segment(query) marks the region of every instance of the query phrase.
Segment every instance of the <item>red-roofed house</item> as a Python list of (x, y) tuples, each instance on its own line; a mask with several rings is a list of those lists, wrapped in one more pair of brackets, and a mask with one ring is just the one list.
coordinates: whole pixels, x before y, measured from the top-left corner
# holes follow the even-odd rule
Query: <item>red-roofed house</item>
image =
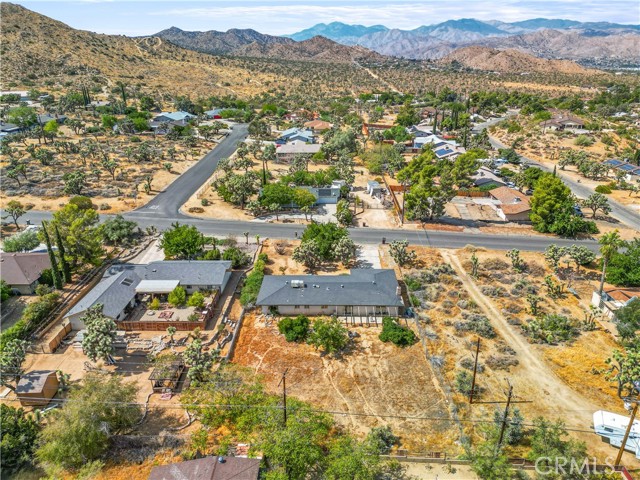
[(499, 187), (489, 191), (491, 197), (495, 200), (494, 207), (500, 217), (506, 221), (528, 221), (531, 210), (528, 197), (519, 191), (506, 187)]
[(640, 287), (630, 288), (632, 287), (624, 288), (613, 287), (615, 288), (604, 289), (603, 294), (601, 299), (597, 292), (594, 292), (592, 298), (592, 304), (600, 308), (606, 316), (613, 319), (617, 310), (624, 307), (632, 301), (640, 301)]

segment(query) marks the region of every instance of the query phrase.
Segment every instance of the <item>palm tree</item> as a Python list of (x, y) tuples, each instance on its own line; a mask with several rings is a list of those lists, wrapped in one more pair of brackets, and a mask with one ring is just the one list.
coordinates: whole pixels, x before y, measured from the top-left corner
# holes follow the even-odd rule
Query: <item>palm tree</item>
[(602, 236), (599, 241), (600, 246), (600, 252), (602, 256), (602, 271), (599, 291), (599, 295), (602, 296), (606, 273), (606, 270), (609, 262), (612, 257), (622, 246), (624, 242), (620, 237), (618, 230), (616, 230), (607, 233)]

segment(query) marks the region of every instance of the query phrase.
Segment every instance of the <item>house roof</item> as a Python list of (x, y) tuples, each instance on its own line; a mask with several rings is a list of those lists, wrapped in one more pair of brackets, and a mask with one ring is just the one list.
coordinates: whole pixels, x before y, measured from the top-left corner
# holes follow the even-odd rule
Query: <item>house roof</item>
[[(265, 275), (256, 304), (267, 306), (294, 305), (375, 306), (404, 306), (403, 302), (397, 291), (398, 285), (394, 270), (390, 269), (353, 269), (349, 275)], [(302, 282), (303, 288), (293, 288), (294, 284)]]
[(333, 127), (333, 124), (330, 123), (322, 120), (314, 120), (304, 123), (304, 126), (315, 130), (324, 130), (329, 129)]
[(44, 269), (52, 268), (48, 253), (0, 253), (0, 277), (10, 285), (30, 285), (40, 277)]
[(147, 480), (258, 480), (261, 459), (253, 458), (231, 457), (220, 457), (224, 460), (222, 464), (217, 457), (207, 457), (203, 458), (154, 467), (151, 472)]
[(320, 151), (321, 147), (319, 144), (293, 143), (285, 144), (279, 147), (276, 154), (314, 154)]
[(163, 112), (159, 114), (156, 118), (161, 117), (165, 117), (175, 121), (181, 121), (192, 118), (195, 118), (195, 115), (182, 111), (179, 111), (175, 112)]
[(604, 290), (606, 294), (614, 300), (624, 303), (626, 303), (633, 298), (640, 298), (640, 287), (634, 288), (628, 287), (630, 288), (612, 288)]
[(45, 385), (47, 380), (51, 374), (55, 375), (55, 371), (49, 370), (35, 370), (27, 373), (21, 376), (15, 390), (16, 394), (38, 393), (43, 391)]
[(491, 196), (500, 202), (499, 208), (506, 214), (516, 214), (525, 212), (531, 209), (528, 197), (517, 190), (506, 187), (499, 187), (489, 191)]
[(141, 280), (135, 289), (135, 293), (169, 293), (173, 291), (179, 284), (179, 280)]
[[(100, 282), (81, 299), (67, 314), (69, 316), (84, 312), (89, 308), (99, 303), (103, 305), (103, 314), (114, 319), (135, 296), (137, 287), (144, 281), (178, 281), (181, 285), (223, 285), (227, 271), (231, 268), (231, 261), (186, 261), (159, 261), (144, 265), (124, 264), (111, 267)], [(149, 282), (145, 285), (149, 287)]]

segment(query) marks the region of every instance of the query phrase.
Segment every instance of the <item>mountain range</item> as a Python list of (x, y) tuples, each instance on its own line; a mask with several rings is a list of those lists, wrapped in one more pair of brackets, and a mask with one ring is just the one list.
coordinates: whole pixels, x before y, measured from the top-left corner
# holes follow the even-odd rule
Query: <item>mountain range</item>
[(379, 25), (369, 27), (335, 22), (327, 24), (322, 23), (285, 37), (300, 41), (320, 35), (346, 45), (359, 45), (385, 55), (416, 59), (439, 59), (459, 48), (475, 45), (486, 46), (499, 49), (513, 48), (529, 54), (551, 59), (568, 59), (592, 66), (624, 66), (640, 64), (640, 25), (627, 25), (605, 22), (580, 22), (571, 20), (538, 18), (519, 22), (485, 21), (471, 19), (449, 20), (435, 25), (423, 26), (410, 30), (392, 29)]

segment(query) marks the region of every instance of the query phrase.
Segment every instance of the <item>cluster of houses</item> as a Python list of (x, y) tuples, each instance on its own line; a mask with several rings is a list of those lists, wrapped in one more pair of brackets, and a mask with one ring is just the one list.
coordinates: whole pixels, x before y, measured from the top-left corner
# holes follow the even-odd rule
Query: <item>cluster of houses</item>
[(277, 161), (281, 163), (288, 163), (298, 155), (312, 156), (321, 150), (321, 145), (318, 144), (318, 135), (322, 132), (332, 128), (334, 124), (321, 120), (317, 119), (304, 123), (304, 128), (292, 127), (280, 133), (279, 137), (275, 140)]
[(609, 167), (615, 171), (624, 172), (626, 181), (631, 183), (632, 182), (640, 182), (640, 166), (632, 164), (625, 160), (614, 159), (610, 159), (603, 162), (603, 164)]
[(0, 139), (7, 136), (31, 130), (39, 126), (43, 126), (51, 120), (55, 120), (59, 124), (63, 124), (67, 120), (67, 116), (60, 114), (56, 114), (52, 115), (48, 113), (44, 113), (36, 115), (36, 123), (28, 126), (21, 126), (14, 124), (0, 121)]

